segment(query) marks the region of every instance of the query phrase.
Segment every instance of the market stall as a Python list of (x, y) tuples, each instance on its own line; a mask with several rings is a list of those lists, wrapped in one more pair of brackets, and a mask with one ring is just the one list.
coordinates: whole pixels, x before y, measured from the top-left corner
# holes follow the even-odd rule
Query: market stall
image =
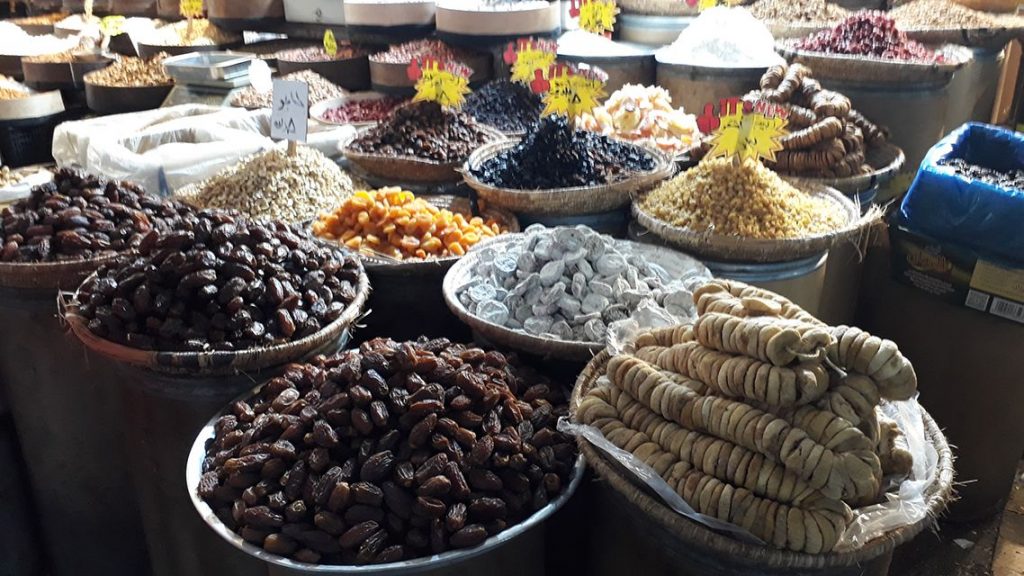
[(990, 516), (1003, 502), (1024, 446), (1014, 354), (1024, 316), (1020, 225), (1024, 137), (983, 123), (992, 117), (1009, 44), (1024, 35), (1024, 20), (1015, 15), (947, 0), (912, 0), (872, 11), (824, 0), (758, 0), (743, 8), (703, 0), (423, 1), (162, 1), (31, 4), (29, 12), (0, 22), (0, 311), (0, 461), (11, 468), (0, 493), (25, 505), (0, 512), (0, 535), (18, 534), (35, 553), (13, 556), (13, 574), (92, 575), (464, 574), (885, 575), (894, 556), (950, 507), (957, 518)]

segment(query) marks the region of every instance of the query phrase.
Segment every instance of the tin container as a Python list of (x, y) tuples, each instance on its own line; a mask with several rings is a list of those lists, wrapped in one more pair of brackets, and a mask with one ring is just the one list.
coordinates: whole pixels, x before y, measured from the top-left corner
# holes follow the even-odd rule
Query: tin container
[(198, 52), (171, 57), (163, 62), (168, 75), (180, 83), (193, 83), (216, 82), (232, 80), (248, 75), (250, 62), (255, 58), (251, 55), (228, 52)]

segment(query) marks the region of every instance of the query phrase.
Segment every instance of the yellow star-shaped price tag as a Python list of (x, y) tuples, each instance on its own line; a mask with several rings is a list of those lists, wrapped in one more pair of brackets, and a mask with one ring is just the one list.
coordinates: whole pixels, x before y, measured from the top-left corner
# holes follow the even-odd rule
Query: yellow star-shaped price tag
[(719, 5), (719, 0), (698, 0), (698, 12), (703, 12), (708, 9), (713, 8)]
[(787, 121), (782, 115), (767, 114), (763, 111), (744, 112), (740, 109), (735, 112), (720, 116), (721, 122), (712, 139), (712, 148), (707, 157), (738, 157), (741, 161), (745, 159), (775, 161), (775, 153), (783, 149), (781, 139), (788, 134), (786, 129)]
[(556, 65), (551, 68), (547, 79), (548, 89), (543, 99), (545, 106), (542, 115), (562, 114), (572, 118), (591, 111), (598, 106), (600, 100), (606, 96), (604, 89), (604, 81), (599, 75), (583, 73), (572, 69), (564, 65)]
[(108, 16), (103, 18), (100, 23), (100, 33), (107, 37), (112, 37), (121, 34), (124, 30), (124, 26), (126, 22), (126, 17), (117, 15), (119, 16)]
[(182, 17), (189, 18), (201, 18), (204, 12), (203, 5), (203, 0), (179, 0), (179, 12)]
[(582, 30), (596, 34), (610, 34), (613, 30), (619, 10), (614, 0), (589, 0), (581, 5), (579, 9), (579, 25)]
[(548, 71), (556, 60), (557, 45), (553, 41), (545, 40), (532, 40), (525, 42), (520, 42), (518, 49), (514, 49), (514, 61), (511, 66), (511, 80), (515, 82), (528, 83), (534, 80), (536, 70)]
[(325, 31), (323, 39), (323, 46), (328, 55), (333, 57), (337, 54), (338, 46), (335, 36), (332, 30), (329, 29)]
[(465, 66), (450, 64), (442, 65), (436, 60), (429, 59), (420, 64), (420, 76), (415, 85), (416, 93), (412, 101), (430, 101), (435, 102), (445, 107), (458, 108), (462, 105), (467, 94), (469, 94), (468, 79), (472, 72)]

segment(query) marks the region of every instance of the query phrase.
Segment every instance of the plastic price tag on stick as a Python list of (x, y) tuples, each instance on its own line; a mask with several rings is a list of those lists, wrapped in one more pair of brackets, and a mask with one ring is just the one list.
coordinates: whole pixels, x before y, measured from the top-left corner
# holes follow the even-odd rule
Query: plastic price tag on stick
[(408, 78), (415, 81), (415, 95), (412, 101), (428, 101), (435, 102), (444, 107), (460, 108), (465, 100), (466, 95), (470, 93), (468, 81), (473, 71), (467, 66), (458, 62), (448, 61), (443, 61), (433, 56), (427, 56), (412, 61), (407, 69)]
[(121, 34), (124, 30), (124, 26), (126, 22), (126, 18), (123, 16), (116, 15), (118, 16), (108, 16), (103, 18), (100, 23), (100, 31), (102, 35), (108, 38)]
[(511, 68), (511, 81), (529, 84), (535, 77), (535, 72), (540, 69), (545, 74), (555, 62), (557, 53), (557, 42), (547, 39), (521, 38), (513, 43), (509, 43), (503, 55), (504, 60)]
[(325, 31), (323, 39), (323, 45), (326, 52), (329, 55), (333, 58), (337, 55), (338, 45), (335, 36), (332, 30), (329, 29)]
[(305, 142), (307, 137), (309, 100), (309, 89), (306, 83), (299, 81), (273, 80), (273, 106), (271, 114), (271, 138), (289, 141), (289, 154), (294, 155), (294, 142), (299, 141)]
[(707, 155), (708, 158), (723, 157), (732, 157), (738, 162), (746, 159), (775, 161), (775, 153), (783, 149), (781, 141), (787, 134), (788, 112), (778, 105), (760, 100), (754, 103), (741, 101), (739, 98), (721, 99), (718, 114), (714, 115), (714, 105), (710, 103), (705, 105), (703, 114), (698, 118), (698, 125), (703, 133), (714, 133), (711, 149)]
[(604, 85), (608, 76), (596, 67), (576, 67), (563, 63), (551, 65), (546, 76), (539, 70), (535, 72), (535, 80), (530, 84), (534, 92), (545, 94), (543, 98), (545, 107), (541, 115), (560, 114), (566, 115), (571, 121), (581, 114), (591, 112), (605, 96)]
[(600, 35), (610, 36), (613, 31), (616, 18), (619, 10), (614, 0), (583, 0), (577, 10), (580, 28), (585, 31)]
[(179, 12), (181, 16), (190, 19), (202, 17), (204, 12), (203, 0), (179, 0)]

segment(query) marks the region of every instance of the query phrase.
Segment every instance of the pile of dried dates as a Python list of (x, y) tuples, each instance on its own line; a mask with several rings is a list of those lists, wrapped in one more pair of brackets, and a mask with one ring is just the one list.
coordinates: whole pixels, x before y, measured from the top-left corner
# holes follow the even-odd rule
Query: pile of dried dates
[(478, 121), (491, 126), (505, 133), (524, 133), (537, 122), (544, 107), (541, 97), (522, 84), (505, 79), (490, 82), (467, 97), (463, 109)]
[(349, 147), (358, 152), (396, 156), (410, 156), (442, 163), (461, 163), (478, 147), (497, 137), (485, 130), (468, 114), (445, 109), (433, 102), (416, 102), (397, 107), (390, 118), (380, 123), (352, 142)]
[(499, 154), (473, 169), (473, 174), (484, 183), (503, 188), (530, 190), (592, 186), (610, 183), (624, 179), (634, 174), (654, 170), (655, 162), (650, 153), (637, 146), (588, 131), (574, 130), (562, 116), (549, 116), (542, 119), (518, 145)]
[(276, 222), (247, 220), (233, 212), (203, 211), (183, 218), (174, 231), (166, 233), (150, 232), (141, 241), (137, 254), (103, 267), (80, 288), (78, 313), (87, 320), (89, 329), (99, 337), (138, 349), (170, 351), (244, 350), (296, 340), (314, 334), (342, 315), (357, 295), (362, 268), (356, 257), (317, 241), (304, 232)]
[(555, 430), (557, 419), (566, 413), (566, 403), (560, 389), (502, 353), (422, 338), (414, 343), (375, 339), (354, 350), (287, 367), (281, 377), (272, 379), (248, 402), (238, 402), (216, 422), (214, 438), (208, 444), (198, 492), (224, 522), (247, 541), (279, 555), (310, 563), (351, 565), (394, 562), (481, 544), (485, 539), (522, 521), (567, 489), (577, 453), (573, 439)]
[(137, 246), (145, 235), (154, 230), (168, 230), (192, 209), (175, 201), (147, 195), (135, 184), (108, 180), (67, 169), (56, 171), (52, 181), (33, 188), (29, 196), (4, 209), (0, 217), (0, 231), (4, 241), (0, 261), (19, 263), (86, 260), (125, 252)]

